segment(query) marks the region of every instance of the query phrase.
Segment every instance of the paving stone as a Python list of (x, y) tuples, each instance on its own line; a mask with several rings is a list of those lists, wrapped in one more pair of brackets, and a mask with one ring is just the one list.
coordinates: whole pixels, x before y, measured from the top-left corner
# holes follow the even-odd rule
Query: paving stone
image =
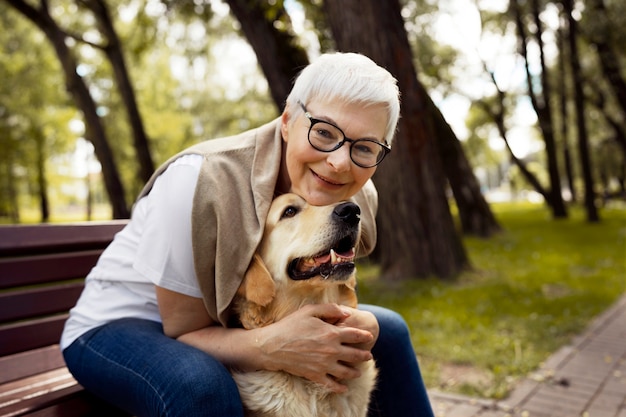
[(626, 393), (626, 373), (619, 370), (615, 370), (611, 377), (607, 378), (604, 387), (602, 388), (602, 392), (618, 393)]
[(609, 409), (601, 407), (591, 406), (585, 410), (582, 415), (584, 417), (611, 417), (619, 415), (617, 409)]
[(566, 411), (570, 414), (573, 414), (585, 408), (587, 402), (573, 402), (565, 399), (552, 397), (539, 394), (534, 396), (522, 406), (522, 409), (546, 412)]
[(503, 400), (498, 403), (505, 409), (512, 409), (516, 406), (522, 403), (539, 386), (539, 383), (536, 381), (526, 379), (521, 381), (507, 398)]
[(571, 344), (560, 349), (548, 358), (533, 375), (520, 381), (509, 397), (498, 402), (476, 399), (469, 397), (429, 393), (437, 417), (626, 417), (626, 293), (618, 302), (592, 321), (586, 331), (572, 340)]
[(473, 417), (477, 416), (482, 409), (482, 407), (477, 405), (467, 404), (456, 404), (449, 412), (449, 417)]
[(590, 401), (590, 396), (586, 396), (560, 395), (560, 393), (550, 392), (546, 390), (542, 390), (530, 399), (525, 405), (525, 406), (533, 401), (540, 402), (558, 408), (564, 408), (570, 410), (582, 410)]
[(486, 409), (482, 409), (477, 415), (477, 417), (513, 417), (511, 416), (513, 415), (506, 411), (502, 410)]
[(608, 410), (618, 410), (623, 403), (624, 399), (625, 393), (617, 394), (619, 393), (612, 394), (599, 395), (592, 400), (590, 407), (597, 408), (602, 408)]
[(552, 355), (541, 365), (541, 369), (552, 370), (556, 370), (565, 360), (569, 358), (569, 356), (573, 354), (575, 350), (572, 346), (565, 346), (561, 348), (556, 352)]

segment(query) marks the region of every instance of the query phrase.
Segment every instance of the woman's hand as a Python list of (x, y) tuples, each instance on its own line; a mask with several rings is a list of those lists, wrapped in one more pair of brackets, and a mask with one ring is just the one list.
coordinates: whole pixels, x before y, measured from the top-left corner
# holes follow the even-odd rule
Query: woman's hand
[(378, 337), (378, 324), (374, 316), (370, 313), (335, 304), (307, 305), (276, 323), (266, 327), (250, 330), (225, 328), (211, 321), (201, 300), (157, 287), (157, 296), (165, 334), (180, 341), (201, 349), (230, 367), (244, 371), (250, 371), (262, 369), (276, 371), (280, 370), (303, 377), (320, 384), (335, 392), (345, 392), (347, 387), (337, 381), (357, 378), (361, 373), (355, 366), (372, 358), (370, 350)]
[(369, 342), (353, 344), (354, 347), (369, 351), (374, 347), (379, 335), (379, 325), (377, 319), (373, 313), (356, 309), (349, 307), (342, 306), (341, 308), (351, 313), (346, 318), (335, 323), (336, 326), (352, 327), (368, 331), (373, 335), (373, 339)]
[(370, 350), (374, 344), (378, 335), (378, 323), (372, 314), (343, 306), (331, 304), (307, 305), (278, 322), (266, 327), (253, 330), (258, 333), (256, 340), (262, 353), (263, 369), (280, 370), (309, 379), (322, 385), (335, 392), (343, 392), (348, 388), (338, 381), (360, 377), (360, 371), (354, 366), (372, 358)]

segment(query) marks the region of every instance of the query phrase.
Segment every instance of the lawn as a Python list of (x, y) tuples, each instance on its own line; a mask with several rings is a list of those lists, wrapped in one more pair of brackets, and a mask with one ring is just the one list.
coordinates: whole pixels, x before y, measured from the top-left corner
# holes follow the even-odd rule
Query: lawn
[(584, 329), (592, 318), (610, 306), (626, 289), (626, 212), (623, 208), (603, 209), (600, 224), (588, 224), (581, 209), (572, 209), (568, 220), (552, 220), (544, 206), (525, 204), (500, 204), (492, 207), (505, 231), (491, 239), (465, 238), (464, 242), (474, 269), (453, 280), (444, 281), (436, 279), (413, 280), (391, 285), (378, 280), (376, 267), (366, 264), (359, 265), (359, 301), (390, 307), (403, 315), (411, 328), (413, 344), (418, 355), (427, 386), (445, 391), (492, 398), (502, 398), (509, 392), (517, 380), (538, 367), (542, 361)]

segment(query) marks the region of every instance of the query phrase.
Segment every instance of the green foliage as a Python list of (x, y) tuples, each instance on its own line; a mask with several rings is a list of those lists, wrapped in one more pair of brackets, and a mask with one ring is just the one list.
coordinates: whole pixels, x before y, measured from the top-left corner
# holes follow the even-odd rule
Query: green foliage
[(37, 198), (39, 187), (37, 180), (37, 155), (41, 151), (47, 162), (44, 166), (49, 184), (54, 185), (58, 184), (59, 174), (54, 163), (55, 158), (72, 149), (75, 136), (69, 131), (68, 122), (76, 115), (77, 111), (68, 105), (68, 98), (63, 85), (63, 79), (58, 62), (44, 36), (33, 30), (29, 24), (15, 13), (4, 3), (0, 3), (0, 78), (0, 119), (0, 216), (8, 216), (14, 219), (19, 218), (19, 206)]
[[(214, 75), (224, 73), (225, 60), (216, 50), (247, 47), (234, 29), (235, 23), (227, 12), (214, 13), (211, 2), (193, 4), (188, 2), (126, 2), (115, 0), (107, 4), (120, 40), (154, 161), (158, 164), (188, 146), (199, 141), (231, 134), (265, 122), (277, 116), (277, 110), (269, 97), (267, 85), (255, 64), (245, 72), (229, 70), (227, 81)], [(81, 120), (81, 115), (67, 95), (64, 77), (52, 47), (38, 28), (5, 3), (0, 3), (0, 79), (9, 81), (0, 84), (0, 217), (9, 217), (3, 221), (18, 221), (18, 206), (26, 221), (36, 220), (32, 213), (38, 205), (36, 178), (36, 150), (42, 152), (47, 161), (48, 191), (51, 197), (53, 219), (70, 219), (77, 214), (75, 208), (81, 206), (79, 218), (85, 211), (85, 180), (71, 167), (77, 162), (75, 149), (82, 133), (69, 130), (70, 119)], [(143, 185), (138, 175), (138, 165), (127, 116), (109, 63), (102, 49), (108, 41), (100, 31), (92, 11), (83, 3), (70, 0), (56, 0), (50, 8), (55, 20), (70, 36), (67, 41), (79, 63), (77, 71), (84, 79), (98, 107), (120, 176), (126, 188), (126, 201), (132, 202)], [(91, 178), (92, 188), (99, 197), (103, 186), (100, 178)], [(60, 205), (69, 213), (55, 212)]]
[(532, 371), (553, 352), (583, 330), (593, 317), (603, 311), (626, 290), (626, 210), (622, 208), (604, 210), (601, 224), (585, 224), (581, 210), (573, 209), (571, 219), (554, 221), (543, 206), (509, 204), (493, 206), (498, 218), (506, 231), (491, 239), (465, 238), (465, 244), (474, 268), (453, 281), (429, 280), (410, 280), (399, 284), (381, 282), (376, 279), (377, 269), (370, 265), (359, 266), (359, 290), (360, 302), (383, 305), (398, 311), (404, 316), (412, 330), (412, 338), (428, 386), (466, 394), (497, 398), (505, 396), (515, 381)]

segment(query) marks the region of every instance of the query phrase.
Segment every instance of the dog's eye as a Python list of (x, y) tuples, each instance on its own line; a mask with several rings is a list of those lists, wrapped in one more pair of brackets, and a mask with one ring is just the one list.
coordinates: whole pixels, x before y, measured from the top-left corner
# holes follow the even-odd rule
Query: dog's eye
[(288, 206), (283, 212), (281, 216), (281, 220), (283, 218), (290, 218), (295, 216), (298, 213), (299, 209), (293, 206)]

